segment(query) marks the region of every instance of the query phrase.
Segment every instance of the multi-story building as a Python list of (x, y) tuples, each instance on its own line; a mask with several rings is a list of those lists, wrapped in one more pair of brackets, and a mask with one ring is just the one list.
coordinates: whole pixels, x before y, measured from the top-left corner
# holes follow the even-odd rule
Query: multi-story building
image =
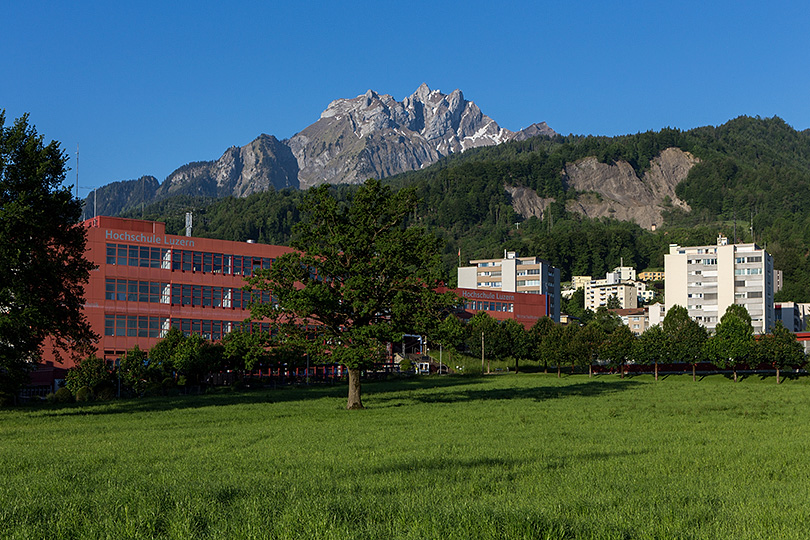
[(598, 280), (586, 286), (585, 291), (585, 308), (594, 311), (603, 306), (607, 306), (610, 298), (615, 296), (618, 300), (619, 304), (623, 309), (636, 308), (638, 305), (638, 294), (637, 289), (634, 283), (613, 282), (597, 284), (602, 280)]
[(653, 281), (663, 281), (665, 278), (665, 272), (661, 271), (645, 271), (647, 272), (642, 272), (638, 274), (638, 280), (646, 282)]
[(628, 326), (634, 335), (638, 336), (645, 332), (649, 324), (649, 321), (646, 308), (643, 307), (639, 308), (615, 309), (610, 310), (620, 317), (624, 325)]
[(485, 290), (493, 292), (538, 294), (546, 296), (547, 310), (549, 316), (559, 323), (560, 316), (560, 271), (548, 262), (537, 257), (519, 257), (516, 252), (505, 252), (503, 259), (483, 259), (470, 261), (471, 266), (458, 267), (458, 288), (463, 289)]
[[(101, 337), (96, 345), (98, 356), (110, 361), (120, 358), (128, 350), (137, 345), (144, 350), (151, 349), (173, 326), (188, 334), (199, 334), (207, 339), (216, 340), (243, 323), (250, 315), (248, 307), (251, 302), (270, 302), (270, 293), (245, 290), (245, 278), (256, 270), (269, 268), (275, 258), (292, 250), (287, 247), (165, 234), (165, 223), (101, 216), (83, 222), (87, 232), (87, 258), (96, 265), (85, 288), (84, 312), (93, 330)], [(53, 365), (53, 357), (46, 351), (43, 368), (54, 372), (55, 379), (73, 364)], [(269, 322), (257, 322), (252, 330), (269, 331)]]
[(773, 295), (773, 259), (766, 251), (755, 244), (729, 244), (725, 237), (719, 235), (717, 245), (686, 247), (671, 243), (669, 254), (665, 254), (665, 303), (667, 312), (675, 305), (686, 307), (690, 317), (712, 331), (731, 304), (743, 305), (749, 312), (755, 333), (762, 333), (772, 330), (775, 321)]
[(796, 333), (805, 331), (807, 327), (807, 321), (810, 320), (810, 304), (806, 303), (786, 302), (779, 302), (774, 304), (775, 318), (776, 321), (781, 321), (784, 327), (790, 331)]

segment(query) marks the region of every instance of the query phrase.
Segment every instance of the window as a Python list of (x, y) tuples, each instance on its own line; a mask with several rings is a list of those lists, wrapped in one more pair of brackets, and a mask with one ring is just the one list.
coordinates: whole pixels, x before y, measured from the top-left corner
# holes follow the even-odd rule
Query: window
[(106, 244), (106, 264), (115, 265), (116, 263), (116, 249), (117, 249), (115, 244)]
[(129, 246), (128, 253), (128, 261), (129, 266), (138, 266), (139, 255), (139, 250), (138, 246)]
[(139, 250), (139, 267), (150, 267), (150, 248), (145, 246), (141, 246)]
[(138, 302), (138, 281), (129, 281), (127, 288), (127, 301), (133, 301)]
[(762, 298), (762, 291), (751, 291), (749, 292), (748, 293), (748, 298)]

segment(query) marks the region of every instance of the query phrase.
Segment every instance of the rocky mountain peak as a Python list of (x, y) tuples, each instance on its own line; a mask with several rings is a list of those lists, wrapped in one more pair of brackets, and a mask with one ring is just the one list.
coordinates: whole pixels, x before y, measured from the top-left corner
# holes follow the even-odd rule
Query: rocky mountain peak
[[(423, 82), (414, 93), (399, 101), (387, 94), (381, 94), (371, 89), (356, 97), (336, 99), (329, 104), (317, 121), (285, 141), (279, 141), (274, 136), (263, 134), (246, 146), (229, 148), (217, 161), (196, 162), (184, 165), (169, 175), (147, 200), (178, 194), (216, 196), (245, 196), (258, 191), (288, 187), (306, 188), (323, 183), (360, 183), (370, 177), (381, 178), (425, 167), (450, 154), (481, 146), (495, 145), (508, 140), (528, 138), (532, 134), (555, 135), (543, 122), (516, 133), (502, 128), (457, 89), (446, 95)], [(128, 182), (118, 190), (127, 192), (133, 189)], [(122, 195), (119, 200), (132, 201)]]

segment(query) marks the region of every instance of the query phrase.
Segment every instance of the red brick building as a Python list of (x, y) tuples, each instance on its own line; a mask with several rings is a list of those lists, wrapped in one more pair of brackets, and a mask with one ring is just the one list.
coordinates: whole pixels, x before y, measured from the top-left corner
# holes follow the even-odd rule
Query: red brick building
[[(256, 293), (242, 290), (245, 280), (255, 269), (268, 268), (274, 259), (293, 250), (287, 247), (165, 234), (165, 223), (100, 216), (83, 222), (88, 232), (87, 257), (96, 264), (85, 290), (85, 313), (94, 331), (100, 336), (96, 354), (108, 360), (115, 360), (136, 344), (143, 350), (151, 348), (174, 326), (187, 334), (196, 333), (208, 339), (217, 340), (249, 318), (248, 305)], [(52, 355), (46, 350), (44, 364), (34, 379), (34, 385), (44, 379), (62, 378), (72, 363), (54, 364)], [(257, 300), (268, 302), (271, 296), (266, 292), (256, 295)], [(268, 323), (254, 323), (261, 330), (269, 330)]]

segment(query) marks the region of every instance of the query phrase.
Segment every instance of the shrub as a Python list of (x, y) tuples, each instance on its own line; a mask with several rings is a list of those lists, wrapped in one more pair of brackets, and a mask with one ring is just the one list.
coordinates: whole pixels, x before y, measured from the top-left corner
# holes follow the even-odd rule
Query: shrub
[(54, 395), (54, 399), (56, 403), (65, 403), (69, 402), (73, 400), (73, 395), (67, 387), (61, 387)]
[(92, 393), (91, 389), (87, 386), (83, 386), (78, 389), (76, 393), (75, 398), (77, 402), (86, 402), (92, 400)]

